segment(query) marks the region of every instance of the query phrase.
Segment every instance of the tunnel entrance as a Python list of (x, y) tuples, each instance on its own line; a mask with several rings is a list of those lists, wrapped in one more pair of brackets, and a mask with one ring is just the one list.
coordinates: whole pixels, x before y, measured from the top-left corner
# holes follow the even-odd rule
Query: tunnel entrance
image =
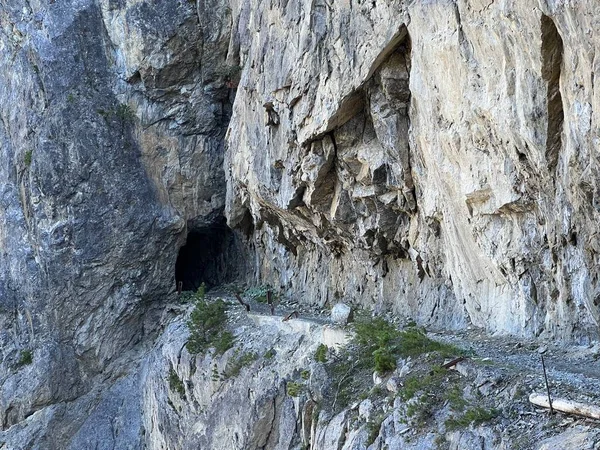
[(206, 227), (193, 229), (188, 234), (186, 243), (180, 250), (177, 258), (175, 271), (177, 286), (181, 285), (183, 291), (196, 291), (203, 282), (209, 288), (230, 281), (235, 275), (241, 255), (236, 256), (236, 238), (232, 230), (226, 224), (216, 224)]

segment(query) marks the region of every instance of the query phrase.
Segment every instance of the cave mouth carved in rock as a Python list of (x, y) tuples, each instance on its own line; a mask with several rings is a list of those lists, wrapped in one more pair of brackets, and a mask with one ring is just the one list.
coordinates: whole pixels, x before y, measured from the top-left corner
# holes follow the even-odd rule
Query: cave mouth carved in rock
[(235, 269), (239, 263), (236, 248), (237, 239), (233, 231), (224, 223), (217, 223), (209, 226), (193, 228), (188, 233), (186, 243), (180, 248), (176, 263), (175, 272), (178, 289), (185, 291), (195, 291), (204, 283), (209, 288), (229, 281), (233, 278)]

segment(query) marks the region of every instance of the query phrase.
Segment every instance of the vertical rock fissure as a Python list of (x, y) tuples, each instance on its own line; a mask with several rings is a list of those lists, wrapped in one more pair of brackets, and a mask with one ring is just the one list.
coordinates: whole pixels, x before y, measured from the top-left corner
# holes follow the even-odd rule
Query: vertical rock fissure
[(559, 33), (553, 21), (548, 16), (542, 15), (541, 25), (542, 37), (542, 76), (547, 84), (547, 124), (546, 159), (550, 172), (554, 173), (556, 170), (559, 152), (563, 142), (561, 138), (564, 116), (562, 98), (560, 91), (560, 80), (561, 68), (563, 57), (563, 42)]

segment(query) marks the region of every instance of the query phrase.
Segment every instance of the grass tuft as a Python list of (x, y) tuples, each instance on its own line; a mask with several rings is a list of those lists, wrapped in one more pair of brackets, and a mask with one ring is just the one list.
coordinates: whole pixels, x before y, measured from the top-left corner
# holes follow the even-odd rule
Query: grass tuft
[(32, 157), (33, 151), (31, 150), (27, 150), (24, 154), (24, 158), (23, 160), (26, 167), (30, 167), (32, 162)]
[(324, 344), (319, 344), (314, 356), (316, 362), (325, 363), (327, 362), (327, 358), (328, 346)]
[(298, 397), (302, 391), (304, 386), (300, 383), (292, 382), (288, 382), (286, 386), (286, 391), (289, 396), (294, 397)]
[(21, 351), (19, 359), (17, 363), (17, 367), (23, 367), (23, 366), (32, 364), (33, 360), (33, 354), (31, 350), (28, 349), (26, 350)]
[(251, 352), (240, 355), (237, 353), (228, 361), (223, 375), (226, 378), (230, 378), (235, 377), (240, 374), (241, 369), (252, 364), (258, 357), (257, 353)]
[(271, 290), (272, 301), (274, 302), (278, 299), (278, 294), (268, 285), (262, 285), (254, 287), (248, 288), (242, 295), (260, 303), (267, 303), (267, 292)]
[(448, 419), (445, 423), (447, 430), (451, 431), (467, 427), (472, 424), (476, 426), (490, 421), (499, 415), (499, 411), (495, 409), (487, 409), (479, 407), (468, 410), (461, 416)]
[(367, 447), (374, 443), (379, 434), (383, 421), (385, 417), (384, 415), (379, 415), (367, 423), (367, 428), (368, 434), (367, 441), (364, 443)]
[(168, 379), (170, 390), (178, 393), (183, 400), (185, 397), (185, 390), (183, 382), (179, 377), (173, 368), (170, 368)]

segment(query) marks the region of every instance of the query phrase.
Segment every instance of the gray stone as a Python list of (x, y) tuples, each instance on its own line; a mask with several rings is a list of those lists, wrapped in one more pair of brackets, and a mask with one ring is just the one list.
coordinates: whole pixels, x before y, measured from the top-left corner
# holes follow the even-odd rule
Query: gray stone
[(352, 320), (353, 316), (353, 312), (351, 307), (346, 304), (342, 303), (338, 303), (333, 306), (331, 313), (331, 318), (332, 322), (341, 325), (345, 325)]
[(576, 450), (589, 450), (596, 449), (599, 436), (597, 432), (591, 431), (585, 427), (580, 426), (576, 426), (548, 439), (544, 439), (536, 448), (536, 450), (549, 450), (553, 449)]
[(363, 420), (368, 421), (371, 419), (373, 411), (373, 404), (371, 400), (369, 399), (364, 399), (359, 405), (358, 411), (359, 417), (361, 417)]
[(390, 377), (386, 383), (386, 387), (388, 391), (394, 394), (398, 393), (399, 390), (401, 386), (401, 383), (398, 377)]
[(378, 372), (374, 371), (372, 375), (373, 383), (374, 385), (378, 385), (382, 384), (384, 380), (382, 376)]

